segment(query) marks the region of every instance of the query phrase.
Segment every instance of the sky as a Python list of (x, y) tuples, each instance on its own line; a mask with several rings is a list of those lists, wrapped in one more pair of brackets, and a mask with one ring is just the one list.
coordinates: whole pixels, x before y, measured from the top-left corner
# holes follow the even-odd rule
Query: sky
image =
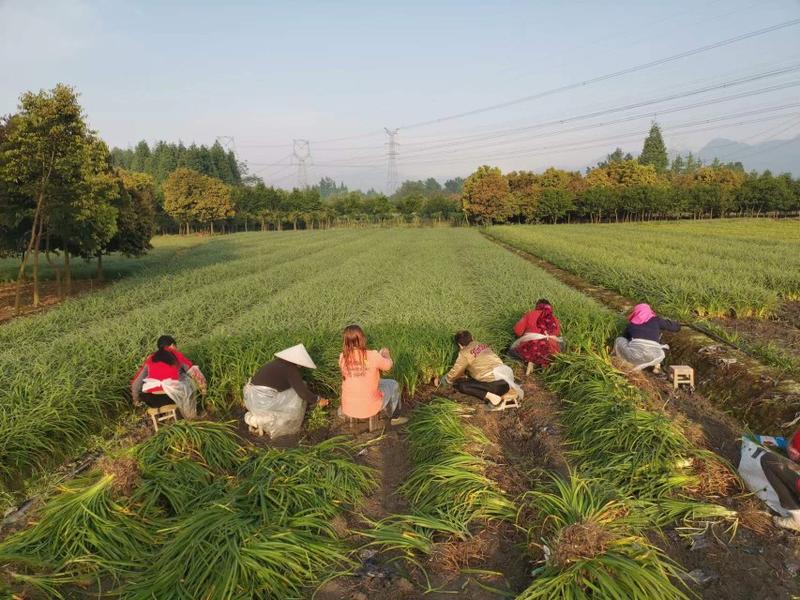
[(559, 168), (583, 169), (618, 146), (637, 155), (653, 119), (660, 123), (670, 152), (697, 151), (710, 140), (721, 137), (751, 143), (800, 135), (800, 23), (675, 60), (595, 82), (591, 80), (800, 18), (800, 0), (644, 0), (547, 2), (502, 0), (296, 1), (0, 0), (0, 115), (15, 111), (20, 93), (66, 83), (76, 87), (90, 124), (110, 146), (131, 147), (141, 140), (212, 144), (219, 138), (269, 184), (290, 187), (298, 182), (300, 160), (293, 156), (293, 140), (309, 140), (310, 156), (304, 160), (309, 182), (326, 175), (354, 187), (387, 189), (389, 138), (383, 128), (396, 129), (396, 163), (399, 180), (466, 176), (482, 163), (500, 166), (503, 170)]

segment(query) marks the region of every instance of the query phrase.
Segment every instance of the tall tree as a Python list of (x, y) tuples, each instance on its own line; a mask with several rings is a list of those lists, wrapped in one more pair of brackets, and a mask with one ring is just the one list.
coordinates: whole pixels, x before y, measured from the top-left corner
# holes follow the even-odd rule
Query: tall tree
[(211, 232), (214, 233), (214, 222), (228, 217), (234, 214), (230, 188), (219, 180), (202, 174), (189, 168), (181, 167), (172, 172), (163, 185), (165, 211), (179, 222), (184, 230), (188, 232), (190, 222), (197, 222), (209, 225)]
[(501, 222), (507, 219), (513, 214), (508, 181), (499, 168), (484, 165), (478, 168), (476, 172), (469, 176), (465, 182), (462, 193), (462, 205), (466, 215), (483, 224), (491, 223), (496, 221)]
[(32, 258), (33, 266), (34, 306), (39, 304), (38, 262), (43, 234), (53, 206), (60, 195), (81, 181), (87, 130), (82, 110), (73, 88), (60, 84), (50, 91), (28, 92), (21, 96), (18, 113), (9, 120), (1, 155), (0, 176), (13, 194), (25, 202), (24, 217), (28, 230), (28, 240), (24, 248), (18, 273), (15, 306), (18, 312), (21, 305), (21, 286), (28, 260)]
[(642, 152), (639, 158), (639, 162), (644, 165), (652, 165), (658, 173), (662, 173), (667, 169), (669, 162), (666, 147), (659, 127), (657, 123), (653, 122), (650, 129), (649, 133), (644, 142)]

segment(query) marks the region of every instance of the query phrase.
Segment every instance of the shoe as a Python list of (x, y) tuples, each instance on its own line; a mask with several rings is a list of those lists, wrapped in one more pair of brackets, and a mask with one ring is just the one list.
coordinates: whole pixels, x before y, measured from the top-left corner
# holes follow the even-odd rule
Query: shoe
[(793, 516), (785, 517), (781, 517), (775, 516), (773, 519), (776, 526), (787, 529), (795, 531), (800, 531), (800, 521), (796, 520)]
[(502, 397), (496, 394), (490, 392), (486, 392), (485, 399), (489, 401), (492, 406), (496, 406), (500, 405), (502, 401)]
[(496, 405), (490, 405), (488, 404), (484, 406), (484, 410), (488, 412), (497, 412), (502, 411), (506, 409), (506, 405), (505, 402), (501, 402), (500, 404)]
[(398, 426), (406, 424), (410, 420), (406, 417), (400, 416), (402, 417), (398, 417), (392, 418), (389, 423), (393, 426)]

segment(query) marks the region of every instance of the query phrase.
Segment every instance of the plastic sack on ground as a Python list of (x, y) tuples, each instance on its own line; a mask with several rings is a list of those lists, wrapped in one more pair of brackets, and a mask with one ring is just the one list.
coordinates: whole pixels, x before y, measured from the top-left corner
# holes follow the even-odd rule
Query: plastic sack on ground
[(788, 509), (782, 506), (779, 496), (768, 480), (763, 469), (761, 459), (768, 450), (760, 446), (748, 437), (743, 436), (740, 463), (738, 469), (740, 475), (747, 488), (752, 492), (777, 514), (783, 517), (790, 515)]
[(615, 339), (614, 348), (614, 353), (625, 361), (634, 366), (634, 370), (640, 370), (660, 364), (665, 358), (665, 354), (664, 349), (669, 349), (668, 345), (648, 340), (636, 338), (629, 340), (623, 337), (619, 337)]
[(244, 386), (243, 393), (245, 406), (248, 410), (244, 417), (245, 423), (252, 427), (258, 428), (265, 432), (272, 438), (299, 433), (301, 429), (306, 410), (306, 402), (291, 387), (286, 390), (279, 392), (270, 387), (253, 385), (249, 382)]

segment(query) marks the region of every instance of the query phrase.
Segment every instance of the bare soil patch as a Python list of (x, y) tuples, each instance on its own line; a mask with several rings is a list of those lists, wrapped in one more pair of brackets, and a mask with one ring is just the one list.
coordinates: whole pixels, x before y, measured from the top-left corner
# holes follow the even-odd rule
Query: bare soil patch
[[(15, 313), (14, 308), (16, 293), (16, 283), (11, 283), (0, 284), (0, 324), (7, 322), (18, 316), (27, 316), (44, 312), (63, 302), (65, 298), (60, 297), (57, 283), (52, 281), (40, 281), (40, 303), (38, 307), (32, 306), (33, 286), (32, 282), (25, 282), (22, 287), (22, 304), (19, 315)], [(91, 279), (77, 279), (72, 281), (69, 298), (73, 298), (102, 289), (110, 282)]]

